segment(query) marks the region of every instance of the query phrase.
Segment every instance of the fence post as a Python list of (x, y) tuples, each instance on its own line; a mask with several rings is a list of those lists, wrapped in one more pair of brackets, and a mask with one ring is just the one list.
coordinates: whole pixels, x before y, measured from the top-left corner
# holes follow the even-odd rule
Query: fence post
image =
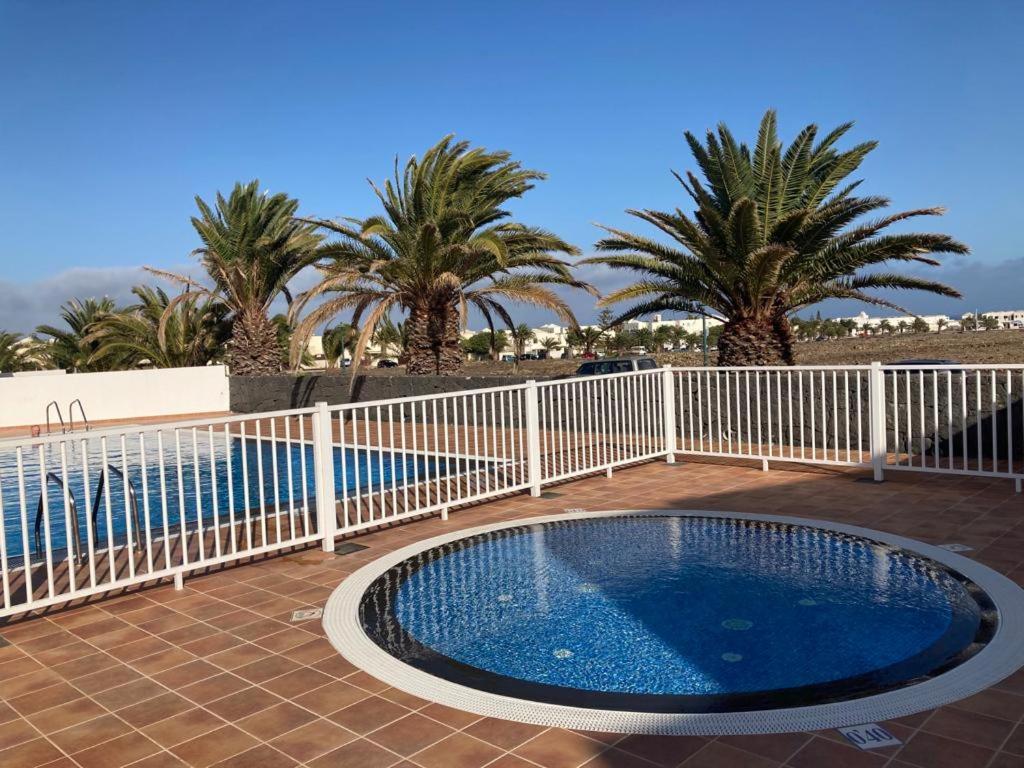
[(313, 415), (313, 430), (314, 464), (318, 527), (322, 542), (323, 552), (334, 552), (337, 525), (335, 486), (335, 473), (333, 455), (333, 434), (331, 416), (325, 401), (315, 403), (316, 411)]
[(526, 452), (527, 456), (528, 478), (531, 496), (537, 497), (541, 495), (541, 458), (538, 389), (536, 380), (527, 380), (525, 390), (526, 396), (525, 411), (527, 434)]
[(880, 362), (871, 362), (869, 384), (870, 440), (870, 449), (874, 480), (881, 483), (884, 479), (884, 467), (886, 462), (887, 448), (887, 443), (885, 409), (885, 384), (884, 373)]
[(666, 462), (670, 464), (675, 463), (675, 454), (677, 442), (676, 429), (676, 414), (674, 373), (671, 365), (665, 365), (662, 374), (662, 404), (665, 454)]

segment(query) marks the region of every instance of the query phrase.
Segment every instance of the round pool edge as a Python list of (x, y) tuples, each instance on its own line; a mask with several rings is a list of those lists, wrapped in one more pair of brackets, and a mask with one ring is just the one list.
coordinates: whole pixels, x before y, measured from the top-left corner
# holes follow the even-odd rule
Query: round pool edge
[[(1024, 589), (989, 567), (945, 549), (883, 531), (814, 519), (774, 515), (698, 510), (622, 509), (596, 512), (582, 512), (527, 518), (456, 530), (411, 544), (375, 559), (348, 576), (332, 593), (323, 612), (323, 627), (332, 646), (351, 663), (389, 685), (417, 697), (480, 715), (545, 726), (582, 730), (659, 735), (741, 735), (813, 731), (904, 717), (957, 701), (989, 688), (1024, 665)], [(376, 578), (399, 563), (422, 552), (464, 538), (509, 528), (562, 521), (638, 514), (673, 516), (731, 518), (811, 527), (865, 538), (911, 551), (960, 572), (986, 592), (996, 606), (1000, 619), (994, 636), (985, 648), (958, 667), (924, 681), (891, 691), (833, 703), (742, 712), (689, 713), (653, 713), (566, 706), (509, 697), (463, 686), (411, 667), (380, 648), (363, 630), (358, 611), (363, 594)]]

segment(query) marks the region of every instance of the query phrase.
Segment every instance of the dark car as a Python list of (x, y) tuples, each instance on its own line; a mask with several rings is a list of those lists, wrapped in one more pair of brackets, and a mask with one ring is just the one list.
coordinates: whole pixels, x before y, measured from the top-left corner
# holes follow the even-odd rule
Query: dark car
[(576, 371), (576, 376), (604, 375), (606, 374), (648, 370), (652, 370), (658, 367), (654, 358), (641, 356), (639, 357), (607, 358), (584, 362)]
[(940, 371), (959, 366), (960, 362), (949, 359), (936, 359), (923, 358), (919, 359), (907, 359), (898, 361), (887, 365), (886, 374), (894, 374), (908, 372), (912, 373), (927, 372), (938, 370)]
[(377, 368), (394, 368), (398, 366), (398, 364), (396, 361), (388, 359), (382, 359), (377, 362)]

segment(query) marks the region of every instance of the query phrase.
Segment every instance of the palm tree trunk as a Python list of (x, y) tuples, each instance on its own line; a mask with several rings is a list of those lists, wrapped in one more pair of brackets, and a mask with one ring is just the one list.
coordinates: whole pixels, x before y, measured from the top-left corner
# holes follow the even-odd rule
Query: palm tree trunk
[(413, 375), (453, 375), (461, 372), (463, 357), (460, 345), (459, 318), (454, 306), (448, 302), (429, 303), (413, 305), (410, 310), (409, 321), (409, 346), (406, 373)]
[(277, 328), (263, 311), (252, 309), (238, 314), (233, 321), (231, 338), (228, 344), (227, 356), (231, 373), (235, 375), (268, 375), (282, 372), (282, 358), (277, 336)]
[(793, 364), (793, 340), (792, 331), (787, 318), (782, 317), (775, 320), (754, 318), (744, 318), (727, 322), (724, 326), (718, 342), (718, 365), (723, 366), (757, 366)]

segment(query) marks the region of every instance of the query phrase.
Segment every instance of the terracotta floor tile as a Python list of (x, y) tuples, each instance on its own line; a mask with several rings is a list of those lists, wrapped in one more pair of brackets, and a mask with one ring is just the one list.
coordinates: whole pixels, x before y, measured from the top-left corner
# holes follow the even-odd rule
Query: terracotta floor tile
[(581, 768), (651, 768), (653, 764), (637, 756), (612, 747), (584, 763)]
[(294, 697), (316, 689), (332, 681), (331, 677), (309, 667), (304, 667), (262, 683), (263, 687), (283, 697)]
[(168, 693), (167, 688), (148, 678), (141, 679), (95, 694), (92, 697), (96, 702), (110, 710), (117, 710), (130, 706), (136, 705), (147, 700)]
[(160, 747), (141, 734), (133, 731), (117, 738), (97, 745), (72, 755), (73, 759), (83, 768), (121, 768), (159, 751)]
[(992, 749), (998, 749), (1010, 734), (1013, 729), (1013, 724), (1007, 721), (967, 711), (947, 707), (937, 711), (924, 725), (922, 729), (930, 733)]
[(193, 768), (206, 768), (249, 749), (259, 743), (252, 736), (233, 726), (227, 725), (170, 748), (171, 752)]
[(169, 718), (144, 727), (141, 730), (145, 735), (163, 747), (168, 748), (224, 726), (225, 722), (211, 713), (199, 708), (195, 708)]
[[(513, 754), (505, 754), (492, 763), (488, 764), (487, 768), (536, 768), (536, 764), (527, 761)], [(646, 766), (642, 766), (639, 768), (646, 768)]]
[(0, 725), (0, 751), (34, 739), (39, 738), (40, 734), (29, 722), (20, 718), (16, 718)]
[(387, 768), (397, 764), (400, 760), (399, 756), (365, 740), (360, 739), (350, 743), (309, 762), (309, 768)]
[(706, 739), (700, 737), (674, 736), (643, 736), (635, 735), (626, 738), (616, 743), (617, 748), (643, 758), (659, 766), (666, 768), (678, 766), (698, 751), (707, 743)]
[(546, 768), (575, 768), (604, 751), (605, 745), (575, 733), (559, 730), (549, 730), (513, 750), (514, 753)]
[(719, 737), (719, 741), (749, 752), (781, 762), (784, 762), (810, 740), (810, 735), (799, 733), (779, 734)]
[(721, 742), (710, 742), (682, 763), (683, 768), (776, 768), (782, 764), (778, 761), (737, 748)]
[(64, 682), (59, 682), (42, 689), (8, 699), (9, 705), (24, 716), (72, 702), (82, 697), (81, 693), (75, 688)]
[(247, 751), (216, 764), (215, 768), (289, 768), (297, 765), (296, 761), (264, 743)]
[(993, 756), (993, 750), (921, 731), (915, 734), (898, 754), (899, 760), (926, 768), (985, 768)]
[(224, 672), (206, 679), (181, 688), (177, 689), (181, 695), (198, 704), (204, 704), (219, 699), (250, 687), (247, 681), (231, 673)]
[(462, 733), (456, 733), (412, 756), (411, 760), (424, 768), (481, 768), (499, 757), (503, 753), (498, 748)]
[(27, 720), (44, 733), (48, 733), (64, 729), (106, 714), (106, 710), (90, 699), (82, 697), (62, 705), (48, 709), (26, 716)]
[(317, 719), (316, 715), (303, 708), (289, 702), (282, 702), (271, 707), (260, 711), (237, 721), (238, 727), (263, 740), (268, 741), (311, 722)]
[(861, 751), (854, 747), (838, 742), (816, 737), (806, 744), (797, 754), (790, 758), (788, 765), (794, 768), (881, 768), (887, 761), (887, 757), (867, 751)]
[(454, 729), (432, 719), (413, 713), (391, 723), (366, 735), (366, 738), (382, 746), (391, 751), (407, 757), (439, 741), (452, 733)]
[(460, 730), (480, 720), (481, 716), (476, 714), (456, 709), (437, 703), (431, 703), (419, 710), (420, 714), (424, 715), (444, 724)]
[(337, 711), (329, 715), (329, 719), (356, 733), (363, 734), (381, 727), (408, 714), (408, 710), (398, 705), (379, 697), (372, 696), (357, 703)]
[(0, 764), (5, 768), (37, 768), (60, 758), (61, 754), (57, 748), (44, 739), (38, 738), (0, 751)]
[(233, 673), (253, 683), (261, 683), (299, 669), (300, 665), (282, 656), (272, 655), (235, 669)]
[(116, 738), (132, 731), (132, 727), (119, 718), (113, 715), (103, 715), (70, 728), (50, 734), (49, 738), (58, 748), (69, 754), (84, 750), (103, 742)]
[(296, 703), (321, 715), (327, 715), (348, 706), (368, 698), (371, 694), (361, 689), (336, 680), (329, 684), (293, 698)]
[(318, 719), (269, 741), (272, 746), (300, 762), (307, 763), (352, 741), (356, 738), (353, 733), (326, 720)]
[(248, 686), (234, 693), (207, 703), (205, 707), (219, 716), (230, 722), (234, 722), (280, 703), (281, 699), (275, 695), (261, 688), (253, 686)]
[(465, 733), (506, 750), (511, 750), (539, 734), (545, 729), (539, 726), (494, 718), (484, 718), (465, 728)]

